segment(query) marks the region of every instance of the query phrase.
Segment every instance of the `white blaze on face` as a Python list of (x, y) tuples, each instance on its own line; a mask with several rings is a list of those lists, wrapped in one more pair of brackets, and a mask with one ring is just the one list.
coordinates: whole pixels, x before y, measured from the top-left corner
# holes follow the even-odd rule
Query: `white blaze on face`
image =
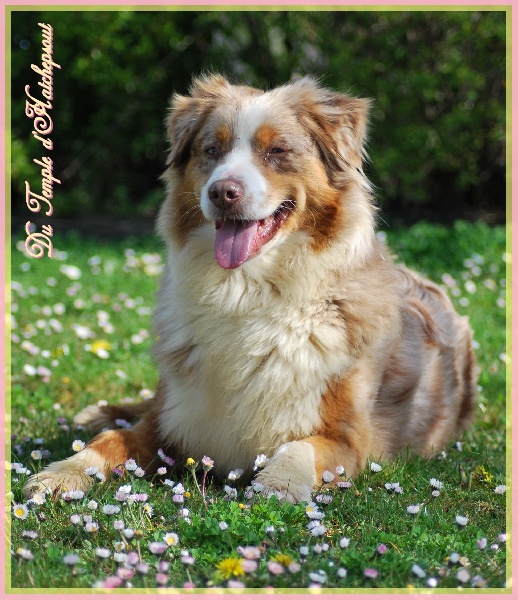
[(234, 144), (231, 150), (221, 163), (216, 167), (201, 191), (201, 209), (206, 218), (213, 220), (216, 216), (216, 209), (208, 197), (208, 190), (214, 182), (225, 179), (235, 179), (243, 185), (245, 192), (245, 196), (242, 202), (243, 218), (249, 220), (258, 220), (267, 218), (277, 207), (275, 200), (270, 199), (268, 193), (268, 182), (255, 162), (252, 145), (255, 133), (264, 121), (268, 102), (264, 100), (265, 96), (257, 98), (252, 98), (239, 108), (234, 134)]
[(225, 179), (235, 179), (243, 185), (245, 192), (245, 196), (243, 200), (243, 210), (247, 219), (254, 220), (265, 218), (271, 213), (265, 201), (267, 197), (267, 181), (254, 163), (252, 149), (248, 140), (244, 141), (239, 140), (221, 164), (216, 167), (201, 192), (201, 208), (204, 215), (211, 220), (216, 217), (216, 209), (208, 197), (208, 190), (213, 183)]

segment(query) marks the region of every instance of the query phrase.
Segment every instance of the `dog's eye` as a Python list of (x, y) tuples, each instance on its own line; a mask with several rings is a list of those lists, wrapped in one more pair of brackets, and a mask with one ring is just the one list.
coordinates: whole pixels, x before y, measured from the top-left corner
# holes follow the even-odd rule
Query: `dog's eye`
[(280, 147), (275, 147), (270, 150), (270, 154), (280, 154), (285, 152), (285, 149)]
[(206, 147), (205, 153), (208, 155), (213, 156), (217, 156), (219, 153), (218, 148), (215, 146), (211, 146), (207, 148)]

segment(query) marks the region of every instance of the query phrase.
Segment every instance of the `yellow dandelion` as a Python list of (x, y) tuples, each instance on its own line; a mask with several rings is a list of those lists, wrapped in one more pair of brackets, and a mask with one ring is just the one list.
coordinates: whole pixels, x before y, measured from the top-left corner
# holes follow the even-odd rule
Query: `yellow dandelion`
[(191, 467), (195, 465), (196, 463), (196, 461), (192, 458), (187, 458), (186, 465), (187, 467)]
[(235, 557), (230, 557), (225, 559), (224, 559), (217, 564), (217, 569), (224, 578), (228, 579), (231, 577), (238, 577), (244, 574), (244, 570), (242, 565), (243, 559)]
[(245, 509), (245, 505), (243, 503), (239, 503), (238, 506), (241, 510), (244, 510)]
[(191, 493), (189, 491), (185, 491), (184, 496), (184, 498), (188, 499), (191, 498)]
[(288, 567), (293, 561), (293, 559), (291, 556), (284, 554), (278, 554), (272, 557), (273, 561), (278, 563), (284, 566), (284, 567)]

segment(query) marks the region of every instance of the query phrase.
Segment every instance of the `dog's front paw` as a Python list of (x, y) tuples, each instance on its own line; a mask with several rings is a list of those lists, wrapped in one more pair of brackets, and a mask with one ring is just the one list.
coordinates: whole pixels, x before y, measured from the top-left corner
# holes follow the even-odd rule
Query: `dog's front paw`
[(315, 455), (312, 445), (306, 442), (297, 441), (286, 443), (280, 447), (266, 466), (255, 478), (254, 482), (260, 484), (262, 493), (266, 495), (275, 495), (292, 503), (310, 501), (312, 492), (316, 484), (315, 463)]
[(86, 491), (92, 484), (92, 478), (85, 474), (84, 469), (70, 468), (66, 465), (66, 461), (60, 461), (52, 464), (39, 473), (31, 476), (24, 487), (24, 492), (27, 497), (31, 497), (38, 493), (45, 493), (53, 496), (59, 492), (70, 491)]
[(44, 492), (54, 496), (61, 491), (87, 491), (93, 484), (94, 480), (86, 472), (87, 468), (92, 468), (106, 476), (106, 463), (102, 456), (95, 451), (87, 447), (70, 458), (52, 463), (40, 472), (31, 476), (24, 487), (24, 492), (27, 497), (31, 497), (35, 494)]

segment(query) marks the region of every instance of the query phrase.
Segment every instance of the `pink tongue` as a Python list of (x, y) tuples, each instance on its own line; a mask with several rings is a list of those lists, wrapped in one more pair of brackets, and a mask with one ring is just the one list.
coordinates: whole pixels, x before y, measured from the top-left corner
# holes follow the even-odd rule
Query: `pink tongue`
[(254, 242), (257, 236), (258, 230), (258, 221), (248, 221), (234, 222), (229, 220), (222, 223), (220, 227), (216, 229), (216, 234), (214, 250), (216, 260), (221, 267), (227, 269), (233, 269), (238, 267), (246, 261), (251, 255), (254, 249)]

